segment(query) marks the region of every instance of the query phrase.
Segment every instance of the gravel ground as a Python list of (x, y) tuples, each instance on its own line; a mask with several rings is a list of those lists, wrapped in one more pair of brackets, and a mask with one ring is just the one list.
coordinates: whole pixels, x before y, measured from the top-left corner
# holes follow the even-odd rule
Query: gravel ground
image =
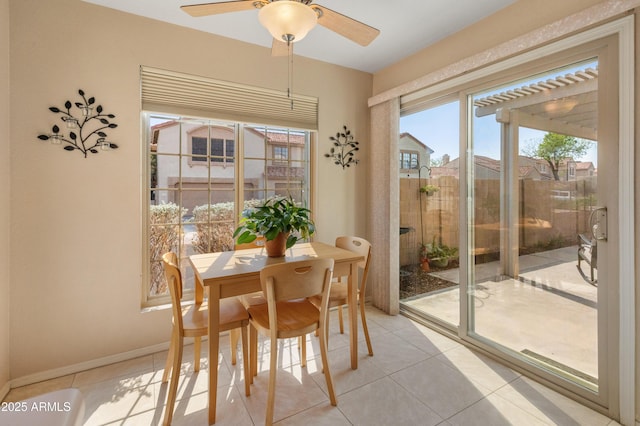
[[(401, 267), (400, 282), (400, 300), (422, 294), (458, 285), (457, 284), (434, 276), (429, 273), (443, 269), (432, 268), (430, 272), (424, 272), (419, 265), (410, 265)], [(451, 263), (448, 268), (458, 267), (458, 265)]]

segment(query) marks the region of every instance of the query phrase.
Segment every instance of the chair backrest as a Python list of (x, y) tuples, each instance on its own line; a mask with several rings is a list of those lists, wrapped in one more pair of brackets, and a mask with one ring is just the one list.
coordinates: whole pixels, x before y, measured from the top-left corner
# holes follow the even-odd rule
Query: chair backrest
[(333, 259), (314, 258), (313, 259), (281, 263), (267, 266), (262, 269), (260, 276), (262, 289), (268, 301), (272, 296), (275, 302), (286, 300), (300, 299), (320, 294), (328, 293), (328, 289), (331, 281), (334, 263)]
[(351, 236), (341, 236), (336, 239), (335, 245), (336, 247), (355, 252), (363, 256), (364, 260), (358, 263), (358, 267), (363, 270), (360, 280), (360, 291), (363, 296), (366, 288), (366, 283), (370, 261), (371, 245), (368, 241), (362, 238)]
[(175, 324), (181, 329), (183, 328), (181, 307), (182, 287), (182, 282), (180, 268), (179, 268), (177, 255), (173, 252), (167, 252), (162, 257), (162, 261), (166, 279), (172, 302), (172, 310)]

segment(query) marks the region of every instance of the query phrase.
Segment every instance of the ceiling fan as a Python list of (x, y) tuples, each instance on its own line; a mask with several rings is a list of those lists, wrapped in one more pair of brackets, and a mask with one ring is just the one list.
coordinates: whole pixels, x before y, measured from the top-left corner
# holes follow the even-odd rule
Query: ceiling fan
[(180, 6), (182, 10), (194, 17), (206, 16), (254, 9), (259, 9), (259, 21), (270, 32), (274, 39), (272, 53), (278, 56), (287, 54), (289, 46), (293, 43), (302, 40), (315, 25), (319, 24), (363, 46), (370, 44), (380, 34), (379, 30), (320, 5), (311, 4), (313, 0), (237, 0), (212, 3)]

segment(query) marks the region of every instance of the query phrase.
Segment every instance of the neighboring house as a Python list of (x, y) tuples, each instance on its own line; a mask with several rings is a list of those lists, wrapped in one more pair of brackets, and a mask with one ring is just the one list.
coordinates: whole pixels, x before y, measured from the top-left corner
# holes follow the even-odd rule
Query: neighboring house
[(400, 176), (416, 178), (421, 177), (429, 177), (429, 169), (425, 169), (424, 172), (420, 172), (420, 167), (425, 166), (430, 167), (430, 156), (435, 152), (408, 132), (400, 133), (399, 142), (399, 162)]
[[(179, 161), (175, 161), (177, 157), (169, 155), (158, 155), (154, 186), (160, 189), (152, 194), (152, 203), (159, 204), (172, 202), (178, 204), (180, 200), (173, 199), (178, 192), (162, 190), (176, 188), (180, 184), (178, 176), (182, 175), (181, 187), (195, 191), (183, 191), (181, 205), (189, 210), (202, 203), (198, 196), (198, 189), (205, 190), (209, 184), (213, 190), (211, 203), (228, 202), (234, 200), (235, 167), (238, 160), (235, 150), (235, 129), (231, 127), (171, 121), (151, 126), (152, 135), (151, 150), (159, 154), (177, 153), (179, 145), (182, 153), (188, 153)], [(291, 181), (299, 181), (301, 185), (304, 179), (305, 143), (305, 135), (246, 127), (244, 131), (244, 153), (245, 199), (264, 197), (264, 189), (271, 193), (286, 195), (284, 188), (292, 188)], [(207, 154), (211, 155), (208, 163)], [(211, 152), (207, 153), (207, 146)]]
[[(519, 162), (518, 166), (519, 174), (519, 179), (536, 180), (553, 180), (553, 176), (549, 164), (544, 160), (523, 156), (519, 156)], [(561, 166), (559, 174), (561, 181), (572, 181), (581, 178), (595, 175), (595, 168), (592, 162), (577, 162), (573, 160), (565, 161)], [(501, 161), (483, 156), (475, 156), (475, 179), (500, 179)], [(446, 155), (443, 158), (443, 164), (439, 167), (433, 167), (431, 170), (431, 177), (435, 178), (443, 176), (459, 176), (459, 158), (449, 161)]]
[(596, 176), (596, 169), (593, 163), (591, 162), (572, 161), (571, 166), (572, 167), (567, 175), (570, 178), (567, 180), (577, 180), (582, 179), (587, 177)]
[(593, 163), (589, 161), (590, 162), (576, 162), (576, 174), (577, 178), (581, 178), (595, 176), (597, 175), (597, 171)]

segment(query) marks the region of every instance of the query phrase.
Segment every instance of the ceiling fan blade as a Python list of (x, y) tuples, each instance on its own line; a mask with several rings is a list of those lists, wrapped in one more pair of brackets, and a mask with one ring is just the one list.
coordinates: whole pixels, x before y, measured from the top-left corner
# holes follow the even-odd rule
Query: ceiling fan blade
[(283, 56), (288, 56), (289, 52), (289, 48), (293, 49), (293, 44), (290, 45), (292, 46), (288, 46), (286, 42), (273, 38), (272, 45), (272, 56), (276, 57)]
[(240, 11), (250, 10), (256, 8), (255, 3), (261, 3), (254, 0), (238, 0), (234, 1), (228, 1), (216, 3), (210, 3), (191, 5), (187, 5), (179, 7), (186, 13), (194, 17), (198, 17)]
[(318, 19), (319, 24), (357, 43), (363, 46), (368, 46), (381, 32), (377, 29), (320, 5), (311, 5), (312, 8), (320, 11)]

